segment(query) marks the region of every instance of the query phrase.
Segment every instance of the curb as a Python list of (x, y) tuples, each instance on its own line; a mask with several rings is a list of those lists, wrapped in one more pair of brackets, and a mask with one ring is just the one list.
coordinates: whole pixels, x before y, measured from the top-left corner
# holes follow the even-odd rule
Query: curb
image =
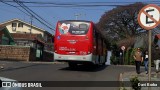
[(116, 65), (119, 66), (124, 66), (131, 67), (135, 67), (135, 65)]
[(65, 62), (43, 62), (37, 61), (39, 62), (33, 61), (29, 61), (31, 62), (21, 62), (23, 63), (27, 63), (40, 64), (65, 64)]
[(65, 64), (65, 62), (59, 62), (55, 61), (51, 62), (39, 61), (3, 61), (5, 62), (0, 62), (0, 69), (1, 67), (1, 66), (5, 66), (5, 64), (16, 63), (24, 63), (25, 64), (29, 63), (33, 64), (31, 63), (36, 64)]

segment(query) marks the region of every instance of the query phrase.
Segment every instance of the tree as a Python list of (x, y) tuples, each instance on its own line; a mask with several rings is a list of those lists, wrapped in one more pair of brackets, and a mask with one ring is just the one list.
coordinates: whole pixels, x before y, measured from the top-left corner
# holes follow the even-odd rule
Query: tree
[(109, 40), (114, 41), (118, 41), (122, 40), (126, 38), (131, 39), (137, 35), (143, 32), (145, 32), (139, 25), (137, 20), (138, 14), (141, 8), (145, 6), (144, 5), (143, 3), (134, 3), (136, 4), (132, 4), (123, 6), (119, 6), (109, 11), (104, 13), (101, 17), (99, 22), (97, 23), (97, 27), (104, 32), (105, 32), (105, 34), (108, 39)]

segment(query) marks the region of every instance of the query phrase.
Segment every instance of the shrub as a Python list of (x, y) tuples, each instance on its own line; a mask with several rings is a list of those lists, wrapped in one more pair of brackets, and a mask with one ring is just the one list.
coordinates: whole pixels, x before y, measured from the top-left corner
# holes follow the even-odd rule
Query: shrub
[(137, 86), (139, 85), (137, 84), (141, 82), (139, 81), (138, 77), (134, 77), (130, 79), (131, 84), (133, 89), (136, 90), (141, 90), (141, 86)]

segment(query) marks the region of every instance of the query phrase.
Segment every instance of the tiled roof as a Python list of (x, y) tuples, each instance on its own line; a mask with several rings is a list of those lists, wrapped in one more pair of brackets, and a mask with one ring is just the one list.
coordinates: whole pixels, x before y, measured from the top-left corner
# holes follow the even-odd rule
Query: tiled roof
[(41, 43), (45, 44), (44, 40), (41, 35), (42, 34), (37, 34), (23, 33), (11, 33), (11, 34), (14, 39), (19, 39), (32, 40), (36, 40)]
[(25, 33), (27, 34), (19, 33), (11, 33), (11, 35), (12, 35), (14, 39), (27, 39), (34, 40), (36, 38), (38, 34), (33, 34)]

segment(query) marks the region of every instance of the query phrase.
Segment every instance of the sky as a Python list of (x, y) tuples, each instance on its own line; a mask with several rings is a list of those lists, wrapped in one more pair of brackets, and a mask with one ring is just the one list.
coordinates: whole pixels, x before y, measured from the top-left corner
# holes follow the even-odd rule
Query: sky
[[(54, 31), (56, 26), (56, 22), (60, 20), (76, 20), (74, 19), (83, 20), (87, 20), (92, 21), (95, 23), (99, 22), (99, 20), (104, 13), (115, 8), (116, 8), (117, 5), (123, 5), (132, 4), (136, 2), (142, 2), (150, 4), (155, 4), (160, 5), (160, 1), (158, 0), (17, 0), (26, 3), (22, 3), (26, 6), (39, 16), (41, 19), (38, 20), (43, 21), (44, 24), (45, 22), (48, 27), (47, 27), (43, 24), (42, 24), (34, 17), (32, 17), (33, 25), (34, 25), (47, 31), (54, 35)], [(0, 23), (13, 19), (17, 18), (29, 23), (31, 22), (31, 13), (29, 13), (18, 4), (16, 2), (12, 2), (15, 0), (0, 0)], [(27, 3), (29, 2), (34, 2), (32, 3)], [(75, 16), (78, 15), (78, 17)]]

